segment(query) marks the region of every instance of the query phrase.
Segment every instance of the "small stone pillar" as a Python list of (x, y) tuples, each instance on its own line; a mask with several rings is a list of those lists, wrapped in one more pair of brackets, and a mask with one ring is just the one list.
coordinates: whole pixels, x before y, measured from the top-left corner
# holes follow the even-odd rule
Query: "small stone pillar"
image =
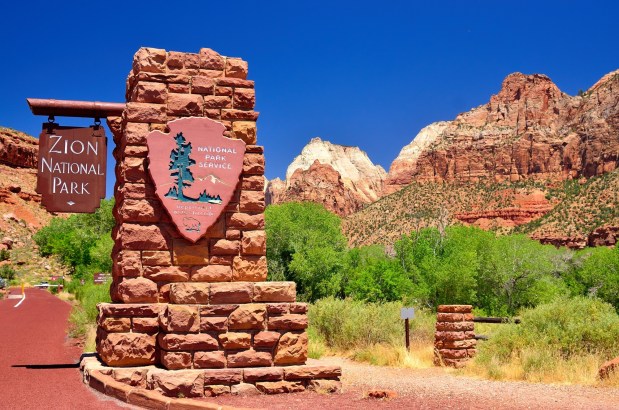
[(464, 367), (465, 363), (476, 354), (476, 343), (472, 310), (472, 305), (440, 305), (437, 310), (437, 317), (435, 337), (434, 362), (435, 366), (447, 366), (457, 368)]

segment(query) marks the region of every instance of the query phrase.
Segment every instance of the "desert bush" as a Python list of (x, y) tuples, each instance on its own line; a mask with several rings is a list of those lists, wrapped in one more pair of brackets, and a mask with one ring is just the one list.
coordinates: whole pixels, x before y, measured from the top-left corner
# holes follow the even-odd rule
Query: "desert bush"
[[(348, 299), (337, 299), (331, 298), (322, 299), (311, 305), (308, 313), (310, 328), (320, 336), (328, 347), (344, 350), (366, 347), (378, 344), (403, 345), (404, 341), (404, 331), (403, 322), (400, 318), (400, 309), (403, 305), (399, 302), (379, 303), (369, 303)], [(411, 335), (413, 340), (420, 341), (433, 341), (434, 329), (434, 315), (418, 309), (415, 319), (411, 321)]]
[(86, 335), (90, 326), (94, 326), (97, 316), (97, 304), (103, 302), (110, 302), (110, 282), (100, 285), (95, 285), (91, 283), (87, 283), (84, 285), (72, 285), (78, 280), (73, 280), (67, 289), (74, 289), (76, 298), (79, 303), (72, 308), (69, 320), (71, 325), (70, 334), (73, 337), (82, 337)]
[[(508, 378), (535, 381), (595, 381), (595, 372), (602, 362), (619, 355), (619, 317), (611, 305), (597, 299), (579, 296), (572, 298), (559, 298), (552, 302), (522, 312), (520, 325), (512, 324), (502, 325), (492, 335), (490, 340), (479, 345), (478, 354), (470, 371), (482, 374), (487, 377), (498, 379)], [(568, 369), (580, 369), (580, 375), (569, 374)]]

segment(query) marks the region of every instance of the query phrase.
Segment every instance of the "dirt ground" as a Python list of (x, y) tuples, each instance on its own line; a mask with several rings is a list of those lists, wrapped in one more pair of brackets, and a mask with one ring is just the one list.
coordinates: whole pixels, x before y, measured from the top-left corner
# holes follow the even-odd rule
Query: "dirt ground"
[[(572, 409), (619, 409), (619, 388), (602, 388), (568, 385), (552, 385), (522, 382), (498, 382), (453, 375), (440, 368), (433, 368), (420, 370), (372, 366), (353, 362), (342, 358), (326, 358), (319, 361), (310, 360), (307, 364), (317, 364), (340, 365), (343, 370), (343, 393), (331, 395), (308, 392), (284, 395), (245, 397), (226, 396), (213, 400), (220, 404), (250, 408), (279, 409), (337, 410), (366, 408), (371, 409)], [(373, 389), (394, 390), (398, 396), (390, 400), (365, 398), (366, 392)]]

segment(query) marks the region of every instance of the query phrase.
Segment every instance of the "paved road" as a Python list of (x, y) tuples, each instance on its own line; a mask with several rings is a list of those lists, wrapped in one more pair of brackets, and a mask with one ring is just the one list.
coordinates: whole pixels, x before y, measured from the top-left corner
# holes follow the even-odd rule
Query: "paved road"
[[(13, 307), (20, 299), (8, 299), (0, 300), (0, 409), (121, 409), (117, 402), (90, 389), (81, 382), (81, 374), (78, 368), (71, 366), (78, 362), (81, 352), (79, 348), (66, 344), (67, 320), (71, 306), (42, 289), (27, 289), (25, 301), (18, 308)], [(18, 294), (20, 289), (12, 289), (12, 293)]]

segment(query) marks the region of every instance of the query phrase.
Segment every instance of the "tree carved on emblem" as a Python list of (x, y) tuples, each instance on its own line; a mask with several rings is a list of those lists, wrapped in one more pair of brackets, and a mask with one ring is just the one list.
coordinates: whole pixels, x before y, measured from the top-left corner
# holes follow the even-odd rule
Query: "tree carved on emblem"
[(194, 177), (189, 167), (197, 162), (190, 157), (192, 148), (191, 143), (187, 141), (181, 132), (176, 135), (175, 140), (177, 145), (176, 148), (171, 151), (169, 170), (172, 170), (171, 175), (176, 178), (176, 186), (171, 188), (166, 196), (176, 198), (182, 201), (191, 198), (186, 198), (183, 192), (184, 187), (189, 187), (194, 181)]

